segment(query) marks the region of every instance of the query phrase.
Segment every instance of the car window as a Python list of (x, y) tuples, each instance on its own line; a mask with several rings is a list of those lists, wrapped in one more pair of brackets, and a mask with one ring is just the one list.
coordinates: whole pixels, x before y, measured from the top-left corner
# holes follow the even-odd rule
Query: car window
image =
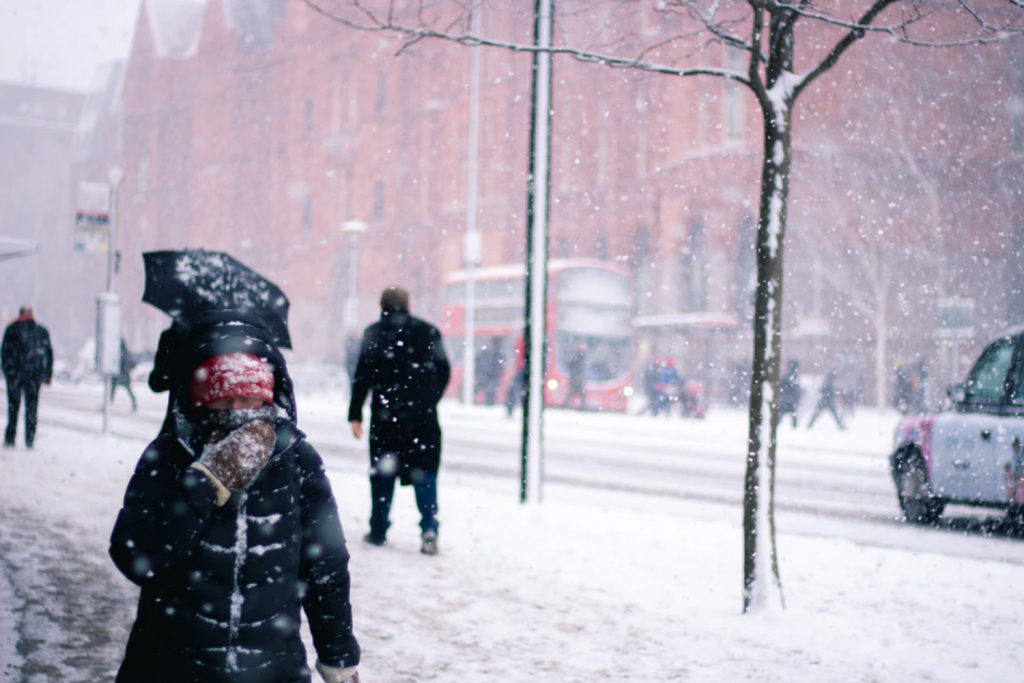
[(988, 346), (972, 369), (965, 387), (967, 401), (973, 403), (994, 404), (1001, 403), (1005, 390), (1006, 382), (1013, 355), (1013, 344), (1008, 340), (1004, 340)]

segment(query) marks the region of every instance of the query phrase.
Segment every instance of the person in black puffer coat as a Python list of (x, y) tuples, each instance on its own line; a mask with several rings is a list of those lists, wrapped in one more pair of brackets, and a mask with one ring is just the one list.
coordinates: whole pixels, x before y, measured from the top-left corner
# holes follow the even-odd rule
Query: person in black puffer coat
[(305, 611), (318, 659), (316, 668), (327, 683), (358, 683), (359, 646), (353, 634), (349, 592), (348, 553), (333, 494), (320, 457), (297, 428), (294, 398), (284, 360), (261, 321), (240, 312), (214, 312), (199, 318), (182, 341), (179, 367), (193, 370), (171, 375), (170, 433), (162, 432), (145, 450), (129, 484), (110, 541), (110, 555), (120, 571), (141, 589), (138, 611), (116, 683), (310, 683), (311, 675), (300, 634), (301, 612)]

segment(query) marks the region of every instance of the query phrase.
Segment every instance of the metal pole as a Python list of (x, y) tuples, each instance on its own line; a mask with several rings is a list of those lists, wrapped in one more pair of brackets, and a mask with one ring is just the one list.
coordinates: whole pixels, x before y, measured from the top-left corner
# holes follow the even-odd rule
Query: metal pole
[(528, 394), (524, 415), (522, 502), (541, 502), (543, 478), (543, 421), (546, 342), (547, 243), (550, 172), (551, 75), (551, 53), (543, 49), (551, 47), (552, 25), (552, 0), (536, 0), (536, 45), (542, 50), (534, 53), (533, 108), (528, 233), (527, 295), (528, 313), (526, 347), (527, 352)]
[[(118, 206), (119, 200), (119, 185), (122, 178), (122, 170), (116, 166), (110, 169), (108, 176), (111, 183), (110, 215), (108, 223), (109, 227), (107, 281), (107, 294), (112, 296), (115, 292), (116, 261), (119, 214)], [(102, 433), (110, 434), (111, 390), (113, 386), (113, 376), (104, 371), (103, 420)], [(103, 339), (110, 340), (110, 334), (104, 334)], [(116, 336), (120, 341), (120, 330)]]
[[(465, 327), (462, 399), (464, 404), (472, 405), (475, 392), (475, 290), (474, 273), (476, 262), (479, 257), (479, 236), (477, 232), (478, 167), (479, 91), (479, 48), (472, 48), (470, 54), (470, 100), (467, 215), (467, 229), (465, 249), (466, 270), (465, 315)], [(471, 10), (471, 33), (478, 36), (480, 27), (480, 7)]]
[(345, 308), (343, 316), (343, 327), (345, 331), (346, 339), (358, 332), (358, 241), (359, 235), (365, 232), (368, 226), (365, 222), (358, 220), (348, 220), (341, 224), (341, 232), (350, 234), (350, 239), (348, 273), (348, 289), (345, 301)]

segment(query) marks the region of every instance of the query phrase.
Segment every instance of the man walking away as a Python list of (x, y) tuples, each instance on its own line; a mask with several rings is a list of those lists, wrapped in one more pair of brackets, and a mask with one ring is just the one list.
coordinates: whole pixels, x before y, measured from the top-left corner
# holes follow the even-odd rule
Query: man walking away
[(511, 417), (514, 409), (517, 405), (521, 406), (525, 400), (525, 393), (524, 388), (526, 383), (525, 370), (525, 338), (521, 335), (516, 342), (514, 350), (514, 367), (515, 373), (507, 391), (505, 404), (508, 416)]
[(396, 477), (405, 485), (412, 485), (421, 517), (422, 553), (431, 555), (437, 554), (437, 496), (436, 481), (441, 455), (441, 432), (437, 415), (437, 406), (449, 382), (450, 368), (439, 329), (409, 314), (409, 293), (397, 286), (385, 289), (380, 299), (381, 319), (367, 328), (364, 334), (354, 380), (348, 418), (355, 438), (363, 436), (362, 407), (368, 395), (372, 392), (370, 434), (370, 480), (372, 503), (369, 532), (363, 540), (377, 546), (385, 545)]
[(7, 386), (8, 396), (8, 423), (4, 440), (4, 448), (14, 448), (18, 415), (23, 394), (25, 398), (25, 445), (32, 450), (36, 433), (38, 401), (41, 383), (50, 384), (52, 379), (53, 357), (49, 334), (46, 328), (35, 322), (32, 306), (21, 306), (18, 318), (6, 328), (0, 351), (0, 359)]
[(164, 422), (161, 428), (160, 434), (169, 434), (173, 432), (174, 417), (171, 411), (175, 400), (172, 390), (174, 379), (182, 372), (179, 366), (182, 353), (182, 346), (188, 331), (184, 325), (177, 320), (173, 320), (171, 325), (161, 333), (153, 363), (153, 368), (148, 379), (148, 384), (153, 393), (169, 392), (168, 405)]
[(128, 394), (132, 405), (132, 413), (137, 412), (137, 401), (131, 387), (131, 372), (136, 366), (136, 362), (133, 355), (128, 349), (123, 337), (120, 342), (120, 354), (119, 371), (118, 375), (114, 377), (111, 386), (110, 399), (113, 403), (115, 392), (118, 387), (123, 387)]
[(798, 422), (798, 410), (802, 395), (802, 389), (799, 382), (799, 362), (795, 359), (789, 361), (787, 370), (780, 383), (779, 408), (778, 412), (780, 420), (787, 415), (791, 415), (793, 429), (797, 428)]
[(587, 410), (585, 390), (586, 356), (587, 349), (584, 342), (580, 341), (575, 344), (572, 356), (568, 360), (566, 368), (568, 375), (569, 390), (562, 407), (568, 409), (574, 397), (579, 399), (579, 410)]
[(840, 430), (844, 430), (845, 426), (837, 409), (837, 401), (839, 397), (839, 391), (837, 384), (838, 370), (833, 367), (827, 374), (821, 387), (819, 398), (815, 411), (808, 425), (808, 429), (812, 428), (819, 415), (826, 410), (830, 411), (834, 418)]

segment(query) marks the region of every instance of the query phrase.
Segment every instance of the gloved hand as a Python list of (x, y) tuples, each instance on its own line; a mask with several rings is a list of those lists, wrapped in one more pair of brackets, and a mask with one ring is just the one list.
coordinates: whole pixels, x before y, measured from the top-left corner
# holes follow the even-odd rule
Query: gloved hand
[(345, 668), (328, 666), (317, 660), (316, 665), (317, 671), (326, 683), (360, 683), (358, 673), (356, 667), (349, 667)]
[(276, 435), (272, 426), (266, 422), (255, 420), (233, 431), (223, 438), (207, 444), (197, 464), (226, 489), (230, 491), (247, 486), (253, 481), (269, 458), (276, 440)]

